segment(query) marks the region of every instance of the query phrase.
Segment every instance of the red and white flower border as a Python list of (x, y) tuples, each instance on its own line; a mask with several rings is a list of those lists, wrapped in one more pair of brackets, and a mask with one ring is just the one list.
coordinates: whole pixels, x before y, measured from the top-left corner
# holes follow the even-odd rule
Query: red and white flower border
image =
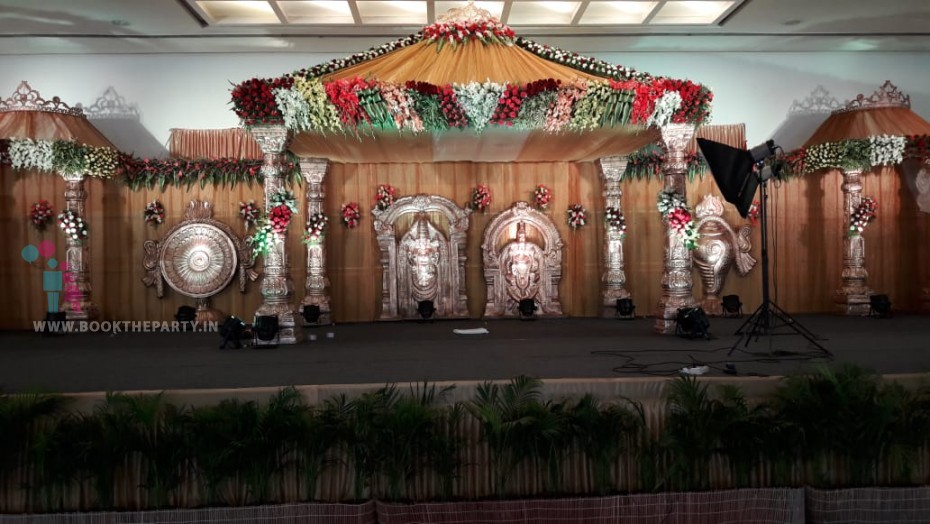
[(304, 236), (304, 243), (309, 245), (321, 242), (325, 235), (329, 219), (324, 213), (312, 213), (308, 219), (307, 226)]
[(50, 203), (46, 200), (43, 199), (31, 205), (29, 215), (31, 222), (37, 230), (43, 231), (54, 216), (54, 212)]
[(387, 209), (394, 204), (397, 191), (392, 185), (388, 184), (379, 185), (375, 195), (375, 205), (378, 210), (383, 211)]
[(849, 237), (858, 236), (862, 234), (868, 225), (876, 219), (877, 215), (876, 211), (878, 206), (877, 201), (872, 197), (867, 196), (862, 198), (859, 204), (850, 216), (849, 231)]
[(157, 200), (147, 203), (144, 213), (144, 219), (147, 224), (154, 226), (162, 224), (165, 219), (165, 209), (161, 202)]
[(247, 230), (254, 226), (261, 218), (261, 210), (253, 199), (247, 202), (239, 202), (239, 215), (244, 221), (246, 230)]
[(657, 207), (663, 219), (676, 233), (680, 238), (687, 249), (691, 250), (696, 248), (696, 243), (700, 236), (695, 227), (692, 211), (683, 199), (681, 195), (675, 192), (663, 191), (659, 191), (657, 201)]
[(607, 207), (605, 210), (605, 224), (608, 229), (614, 231), (619, 231), (622, 239), (626, 237), (627, 226), (624, 215), (620, 209), (615, 207)]
[(576, 203), (569, 206), (567, 210), (567, 222), (573, 231), (585, 226), (587, 222), (588, 212), (584, 206)]
[(343, 223), (346, 228), (351, 229), (358, 227), (361, 217), (360, 209), (358, 203), (354, 202), (350, 202), (342, 205), (340, 211)]
[(67, 237), (77, 241), (84, 241), (88, 236), (88, 232), (86, 224), (83, 219), (71, 210), (64, 210), (57, 217), (59, 227)]
[(538, 209), (543, 211), (547, 210), (552, 198), (552, 192), (548, 187), (542, 184), (538, 184), (534, 190), (534, 206)]
[(479, 184), (473, 188), (471, 198), (467, 206), (474, 210), (485, 214), (490, 207), (492, 201), (492, 197), (490, 189), (487, 185)]

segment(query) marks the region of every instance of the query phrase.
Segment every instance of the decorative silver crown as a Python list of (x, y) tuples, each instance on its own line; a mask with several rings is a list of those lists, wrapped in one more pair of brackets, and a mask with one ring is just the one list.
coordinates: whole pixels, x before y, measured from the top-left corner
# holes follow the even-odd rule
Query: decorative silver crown
[(835, 110), (834, 113), (840, 113), (865, 109), (889, 107), (897, 107), (910, 108), (910, 97), (899, 90), (890, 80), (886, 80), (883, 85), (870, 96), (866, 97), (860, 93), (855, 99), (848, 102), (843, 108)]
[(9, 98), (0, 101), (0, 112), (21, 111), (39, 111), (66, 114), (83, 118), (87, 118), (79, 105), (73, 108), (56, 96), (49, 100), (44, 99), (39, 92), (33, 89), (26, 81), (22, 81), (21, 83)]
[(469, 0), (466, 6), (462, 8), (454, 8), (449, 10), (444, 14), (437, 18), (437, 22), (456, 23), (472, 23), (487, 22), (491, 21), (499, 23), (500, 21), (488, 11), (484, 9), (475, 6), (473, 0)]

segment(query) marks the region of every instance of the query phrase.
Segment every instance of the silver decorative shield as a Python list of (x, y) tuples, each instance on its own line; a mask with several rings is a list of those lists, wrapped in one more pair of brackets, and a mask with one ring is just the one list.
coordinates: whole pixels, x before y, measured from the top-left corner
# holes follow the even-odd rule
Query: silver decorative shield
[(212, 296), (226, 287), (235, 275), (238, 268), (238, 260), (236, 247), (232, 239), (215, 225), (192, 223), (183, 226), (172, 233), (164, 240), (159, 263), (163, 276), (170, 287), (181, 294), (194, 298), (200, 298)]

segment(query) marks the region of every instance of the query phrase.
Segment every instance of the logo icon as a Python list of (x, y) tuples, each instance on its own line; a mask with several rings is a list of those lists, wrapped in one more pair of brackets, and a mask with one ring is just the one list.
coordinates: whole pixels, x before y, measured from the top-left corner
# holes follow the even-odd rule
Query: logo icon
[[(81, 311), (80, 294), (74, 279), (73, 273), (68, 270), (67, 263), (59, 263), (55, 256), (55, 243), (47, 239), (39, 243), (38, 247), (31, 244), (24, 247), (21, 252), (22, 258), (29, 264), (42, 269), (43, 292), (47, 295), (47, 313), (54, 314), (60, 312), (60, 298), (62, 293), (73, 311)], [(40, 261), (40, 257), (46, 259), (44, 264)]]

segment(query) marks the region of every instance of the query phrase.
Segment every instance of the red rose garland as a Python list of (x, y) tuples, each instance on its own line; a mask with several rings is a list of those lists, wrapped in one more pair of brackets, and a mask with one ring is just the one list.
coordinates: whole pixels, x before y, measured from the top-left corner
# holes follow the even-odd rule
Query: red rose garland
[(471, 199), (467, 206), (474, 210), (483, 213), (488, 210), (492, 201), (491, 192), (487, 185), (480, 184), (473, 189)]
[(621, 237), (625, 237), (627, 228), (627, 226), (624, 215), (620, 209), (613, 207), (608, 207), (605, 211), (605, 223), (609, 229), (621, 232)]
[(290, 222), (292, 216), (297, 213), (296, 202), (293, 193), (284, 188), (280, 188), (276, 193), (273, 193), (270, 199), (271, 208), (268, 215), (268, 221), (273, 232), (279, 234), (285, 233)]
[(308, 218), (307, 229), (304, 235), (304, 244), (316, 244), (320, 242), (324, 236), (328, 223), (328, 217), (322, 213), (314, 213)]
[(350, 202), (341, 206), (341, 214), (343, 223), (347, 228), (352, 229), (358, 227), (361, 216), (359, 205), (355, 202)]
[(47, 200), (40, 200), (40, 201), (32, 204), (29, 215), (32, 223), (35, 228), (39, 230), (44, 230), (46, 226), (51, 220), (54, 215), (53, 209)]

